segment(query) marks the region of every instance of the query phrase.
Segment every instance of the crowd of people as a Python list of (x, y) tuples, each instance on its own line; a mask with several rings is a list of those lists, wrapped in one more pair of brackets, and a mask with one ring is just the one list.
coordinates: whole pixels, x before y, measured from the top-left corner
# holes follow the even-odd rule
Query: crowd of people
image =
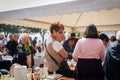
[[(17, 63), (21, 65), (25, 65), (29, 68), (32, 68), (34, 64), (34, 58), (33, 58), (35, 54), (36, 52), (37, 54), (37, 49), (38, 49), (36, 45), (35, 38), (33, 41), (29, 35), (28, 30), (24, 29), (26, 30), (23, 30), (23, 32), (20, 36), (17, 34), (9, 34), (8, 37), (9, 35), (9, 40), (5, 39), (6, 38), (2, 35), (4, 34), (0, 34), (1, 41), (0, 42), (0, 50), (1, 54), (0, 52), (0, 57), (3, 56), (9, 55), (13, 57), (12, 64)], [(40, 46), (44, 47), (40, 44), (39, 46)], [(40, 50), (39, 52), (41, 52)]]
[[(109, 37), (107, 35), (103, 33), (98, 34), (98, 31), (95, 25), (94, 24), (91, 24), (86, 27), (85, 33), (82, 38), (79, 39), (76, 39), (75, 36), (74, 37), (73, 36), (70, 36), (65, 42), (63, 45), (60, 43), (64, 39), (64, 34), (63, 35), (64, 27), (63, 24), (62, 24), (58, 22), (58, 23), (54, 23), (50, 26), (50, 32), (51, 32), (51, 34), (50, 37), (48, 37), (47, 41), (46, 41), (46, 49), (48, 50), (46, 51), (46, 59), (48, 63), (48, 66), (49, 66), (49, 72), (53, 72), (56, 71), (57, 73), (59, 73), (59, 74), (63, 74), (64, 76), (68, 76), (74, 78), (75, 80), (119, 80), (120, 79), (119, 74), (120, 71), (119, 70), (120, 70), (119, 63), (120, 62), (120, 57), (119, 57), (120, 49), (118, 48), (119, 47), (119, 41), (120, 41), (120, 32), (117, 33), (116, 37), (115, 36), (113, 38), (109, 39)], [(66, 64), (63, 64), (63, 61), (65, 63), (65, 61), (66, 59), (74, 59), (77, 63), (76, 67), (75, 67), (75, 70), (73, 72), (71, 71), (71, 72), (69, 72), (70, 70), (68, 68), (61, 68), (61, 65), (65, 67), (65, 66), (68, 66)], [(66, 75), (64, 74), (64, 71), (66, 71), (67, 72)], [(68, 72), (65, 70), (68, 69)], [(73, 33), (71, 35), (75, 34), (75, 33)], [(58, 64), (61, 64), (61, 65), (58, 65)], [(69, 74), (68, 73), (69, 72)]]
[[(51, 34), (48, 36), (44, 43), (44, 44), (40, 42), (42, 41), (38, 41), (40, 43), (38, 46), (37, 44), (37, 38), (36, 36), (32, 41), (28, 35), (28, 31), (24, 31), (20, 39), (20, 43), (18, 43), (18, 36), (10, 34), (9, 36), (10, 40), (4, 44), (0, 44), (0, 50), (4, 53), (0, 55), (9, 55), (13, 56), (13, 59), (12, 64), (17, 63), (21, 65), (25, 65), (29, 68), (33, 68), (32, 67), (34, 64), (34, 59), (33, 57), (36, 52), (36, 50), (37, 48), (40, 53), (44, 48), (45, 50), (45, 58), (48, 68), (48, 73), (50, 74), (55, 72), (59, 74), (61, 74), (66, 77), (74, 78), (76, 80), (120, 80), (119, 74), (120, 74), (120, 30), (117, 34), (115, 38), (115, 36), (110, 37), (112, 38), (110, 40), (109, 38), (106, 34), (102, 33), (99, 34), (97, 28), (94, 24), (90, 24), (86, 27), (84, 35), (83, 34), (82, 38), (77, 38), (74, 32), (72, 33), (71, 34), (67, 40), (62, 44), (61, 43), (65, 36), (64, 33), (64, 25), (59, 22), (54, 22), (56, 23), (51, 24), (50, 29), (49, 28)], [(75, 70), (71, 70), (67, 63), (68, 58), (69, 60), (74, 59), (77, 63), (75, 67)], [(1, 34), (0, 36), (0, 40), (2, 40), (1, 38)]]

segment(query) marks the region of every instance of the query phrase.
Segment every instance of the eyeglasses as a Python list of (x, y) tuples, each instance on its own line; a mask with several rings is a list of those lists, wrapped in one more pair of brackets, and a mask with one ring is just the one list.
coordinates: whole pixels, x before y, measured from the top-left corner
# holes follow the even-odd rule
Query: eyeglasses
[(59, 31), (60, 34), (64, 34), (64, 32), (63, 31)]

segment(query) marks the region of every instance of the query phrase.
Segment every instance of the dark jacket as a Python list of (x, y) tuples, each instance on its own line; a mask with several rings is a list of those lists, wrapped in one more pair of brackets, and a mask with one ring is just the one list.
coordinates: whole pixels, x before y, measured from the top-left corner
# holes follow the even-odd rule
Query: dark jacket
[[(23, 44), (21, 44), (17, 46), (17, 55), (16, 60), (13, 60), (13, 63), (18, 63), (22, 65), (27, 65), (26, 60), (27, 60), (26, 56), (30, 54), (33, 56), (31, 56), (32, 62), (32, 67), (34, 64), (33, 54), (37, 53), (36, 52), (36, 50), (31, 46), (27, 46), (29, 47), (29, 50), (26, 50), (25, 47), (25, 45)], [(28, 51), (31, 50), (31, 54), (30, 51)]]
[(119, 77), (120, 73), (120, 41), (116, 40), (118, 41), (115, 41), (112, 45), (111, 44), (107, 50), (105, 61), (103, 65), (103, 66), (105, 73), (105, 74), (108, 79), (109, 80), (120, 80), (120, 75)]
[(14, 56), (12, 55), (17, 54), (17, 47), (18, 43), (17, 42), (13, 40), (14, 41), (9, 40), (11, 41), (8, 41), (5, 47), (9, 50), (8, 53), (9, 55)]

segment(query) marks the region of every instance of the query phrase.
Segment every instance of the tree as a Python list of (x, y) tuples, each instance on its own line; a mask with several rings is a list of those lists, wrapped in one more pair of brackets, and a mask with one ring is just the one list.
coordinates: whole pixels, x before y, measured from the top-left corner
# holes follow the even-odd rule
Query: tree
[(19, 33), (18, 27), (14, 25), (12, 25), (0, 24), (0, 32), (2, 32), (6, 35), (4, 36), (7, 37), (9, 33)]
[(43, 43), (42, 41), (43, 44), (44, 40), (44, 36), (47, 31), (48, 30), (36, 28), (27, 27), (27, 29), (28, 29), (30, 33), (40, 33), (40, 34), (42, 38)]
[(25, 29), (29, 30), (30, 34), (31, 32), (34, 33), (39, 33), (41, 29), (37, 28), (26, 27), (28, 28)]
[(40, 33), (40, 34), (42, 37), (42, 41), (44, 41), (44, 36), (47, 31), (48, 30), (36, 28), (22, 26), (8, 25), (4, 24), (0, 24), (0, 32), (4, 32), (5, 36), (7, 37), (9, 33), (21, 33), (22, 31), (22, 29), (26, 29), (29, 30), (29, 33)]

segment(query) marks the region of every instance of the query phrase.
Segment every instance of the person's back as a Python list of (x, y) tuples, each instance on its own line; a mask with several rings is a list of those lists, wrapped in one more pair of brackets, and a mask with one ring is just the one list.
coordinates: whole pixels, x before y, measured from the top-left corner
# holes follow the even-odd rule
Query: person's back
[(102, 33), (98, 36), (100, 37), (98, 38), (102, 40), (104, 45), (107, 47), (108, 46), (109, 38), (106, 34)]
[(120, 31), (119, 31), (116, 36), (116, 40), (117, 39), (113, 44), (112, 42), (112, 46), (111, 44), (107, 50), (105, 62), (106, 66), (105, 72), (106, 74), (106, 78), (107, 76), (108, 80), (120, 80), (120, 75), (119, 77), (120, 71)]
[[(99, 39), (85, 38), (80, 39), (78, 42), (79, 43), (75, 45), (78, 47), (76, 50), (78, 54), (79, 50), (81, 54), (76, 56), (75, 59), (76, 57), (80, 58), (78, 57), (83, 58), (90, 59), (88, 58), (92, 59), (90, 58), (97, 59), (101, 59), (103, 62), (103, 56), (104, 54), (103, 53), (105, 52), (100, 50), (104, 49), (104, 46), (101, 40)], [(100, 53), (100, 51), (101, 51), (101, 52)]]
[(39, 40), (37, 45), (38, 49), (38, 52), (41, 53), (41, 40)]
[(73, 37), (75, 42), (75, 45), (79, 39), (75, 37), (77, 36), (76, 35), (73, 31), (73, 33), (71, 33), (71, 37)]
[[(70, 37), (74, 38), (75, 46), (76, 44), (79, 39), (77, 38), (76, 37), (75, 33), (73, 33), (75, 32), (71, 33)], [(69, 38), (62, 44), (64, 45), (68, 44)]]
[(73, 53), (75, 45), (75, 41), (73, 37), (69, 37), (68, 40), (68, 44), (64, 44), (63, 46), (65, 50), (69, 53)]
[(37, 38), (36, 36), (32, 42), (35, 49), (37, 46)]
[(92, 25), (88, 25), (85, 32), (85, 38), (79, 39), (75, 47), (75, 49), (73, 53), (73, 57), (77, 62), (75, 74), (75, 79), (78, 80), (102, 80), (104, 79), (102, 67), (102, 62), (104, 58), (104, 46), (103, 42), (99, 39), (98, 38), (98, 33), (95, 25), (91, 24)]
[(116, 41), (116, 37), (115, 36), (111, 36), (110, 41), (111, 39), (111, 43), (112, 42)]

